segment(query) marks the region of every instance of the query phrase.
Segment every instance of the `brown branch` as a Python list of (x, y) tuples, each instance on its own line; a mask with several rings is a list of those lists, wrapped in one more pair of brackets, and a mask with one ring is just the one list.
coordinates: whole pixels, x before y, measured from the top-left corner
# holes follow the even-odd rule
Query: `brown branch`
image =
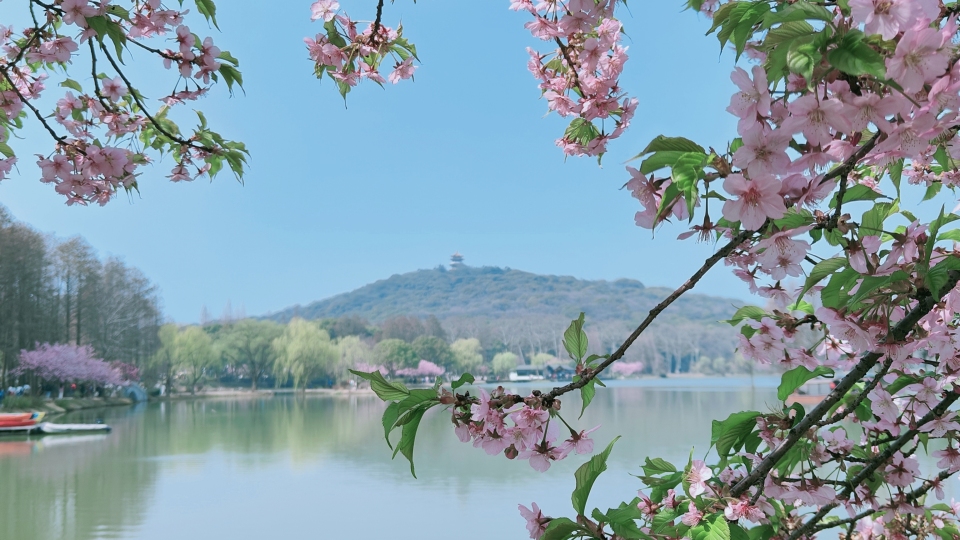
[(841, 164), (826, 174), (819, 184), (822, 184), (841, 176), (849, 174), (855, 168), (857, 163), (867, 155), (876, 145), (879, 142), (882, 132), (878, 131), (853, 154)]
[[(845, 395), (859, 381), (872, 369), (884, 353), (868, 352), (856, 365), (837, 385), (832, 392), (790, 430), (788, 436), (781, 445), (767, 456), (750, 474), (735, 485), (731, 490), (731, 496), (738, 497), (747, 491), (752, 486), (762, 481), (791, 448), (797, 444)], [(931, 311), (940, 299), (934, 298), (926, 288), (917, 291), (917, 304), (891, 331), (887, 339), (896, 342), (902, 341), (914, 328), (919, 319)], [(950, 271), (948, 280), (940, 294), (945, 294), (954, 288), (960, 280), (960, 271)]]
[(573, 77), (573, 81), (583, 98), (585, 94), (581, 85), (577, 71), (575, 66), (569, 53), (568, 47), (564, 45), (560, 38), (555, 38), (555, 41), (560, 49), (562, 54), (570, 69)]
[[(916, 426), (904, 433), (882, 452), (868, 463), (849, 481), (849, 485), (837, 498), (842, 499), (847, 499), (857, 486), (872, 476), (874, 472), (891, 459), (895, 453), (914, 438), (919, 432), (920, 427), (943, 415), (953, 403), (960, 399), (960, 388), (954, 387), (949, 395), (917, 422)], [(793, 531), (787, 540), (796, 540), (812, 529), (833, 509), (840, 505), (835, 502), (823, 506), (817, 513), (799, 528)]]
[(564, 386), (555, 388), (543, 397), (544, 403), (549, 406), (553, 399), (568, 392), (581, 388), (591, 381), (601, 372), (624, 355), (627, 350), (650, 324), (671, 304), (682, 295), (693, 288), (698, 282), (717, 262), (726, 257), (753, 235), (757, 231), (745, 230), (740, 233), (704, 262), (700, 269), (695, 272), (687, 281), (651, 310), (647, 316), (616, 351), (594, 369), (584, 372), (579, 380)]
[(384, 0), (378, 0), (375, 18), (372, 25), (371, 39), (373, 43), (378, 39), (377, 36), (381, 26), (382, 15), (382, 11), (384, 6)]
[(816, 426), (821, 427), (834, 424), (841, 421), (855, 411), (866, 398), (869, 393), (876, 387), (892, 365), (893, 361), (893, 357), (888, 357), (876, 375), (864, 388), (851, 405), (841, 412), (836, 413), (828, 419), (818, 422)]

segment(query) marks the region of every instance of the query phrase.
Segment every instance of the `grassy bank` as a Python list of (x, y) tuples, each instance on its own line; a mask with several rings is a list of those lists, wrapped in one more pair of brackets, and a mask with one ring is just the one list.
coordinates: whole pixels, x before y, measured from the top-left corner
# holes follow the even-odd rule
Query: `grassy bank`
[(124, 398), (78, 398), (48, 399), (39, 397), (17, 396), (9, 396), (4, 398), (0, 412), (29, 412), (34, 411), (38, 412), (59, 413), (87, 409), (116, 406), (132, 405), (134, 401)]

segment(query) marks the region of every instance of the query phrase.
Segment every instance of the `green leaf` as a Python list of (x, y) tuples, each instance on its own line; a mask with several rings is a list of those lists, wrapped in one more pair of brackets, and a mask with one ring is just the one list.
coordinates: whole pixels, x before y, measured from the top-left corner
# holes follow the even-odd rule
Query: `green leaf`
[(901, 158), (889, 166), (888, 171), (889, 176), (891, 180), (895, 186), (897, 193), (898, 199), (900, 196), (900, 185), (904, 163), (904, 159)]
[(665, 528), (672, 527), (674, 521), (680, 514), (677, 510), (666, 507), (654, 517), (651, 524), (652, 532), (657, 533), (663, 533)]
[(951, 229), (951, 230), (943, 232), (938, 235), (938, 241), (943, 241), (947, 240), (951, 241), (960, 242), (960, 229)]
[(798, 38), (809, 36), (817, 32), (812, 25), (805, 21), (791, 21), (785, 23), (778, 27), (770, 30), (765, 37), (762, 44), (762, 48), (767, 49), (771, 49), (779, 45), (790, 42)]
[(424, 414), (431, 406), (419, 407), (411, 411), (409, 415), (409, 420), (403, 424), (402, 429), (401, 438), (394, 450), (394, 458), (398, 452), (404, 455), (410, 463), (411, 474), (416, 478), (414, 462), (414, 447), (418, 426)]
[(243, 86), (243, 81), (242, 74), (234, 67), (226, 63), (220, 63), (219, 73), (223, 76), (223, 78), (226, 83), (231, 94), (233, 93), (233, 87), (234, 83), (241, 87)]
[(711, 444), (715, 446), (720, 457), (724, 459), (730, 454), (731, 450), (738, 446), (743, 444), (745, 438), (756, 426), (756, 419), (761, 413), (754, 411), (746, 411), (731, 414), (725, 421), (718, 421), (714, 420), (712, 424)]
[(641, 163), (640, 170), (643, 174), (648, 174), (657, 170), (668, 167), (672, 167), (683, 155), (690, 154), (704, 158), (704, 154), (700, 153), (693, 153), (681, 151), (659, 151), (650, 156)]
[(410, 394), (409, 390), (399, 382), (395, 383), (388, 382), (379, 371), (369, 373), (357, 371), (351, 369), (350, 372), (370, 382), (372, 390), (384, 401), (400, 401), (407, 398)]
[(815, 370), (811, 371), (803, 366), (799, 366), (784, 373), (781, 378), (781, 382), (778, 388), (778, 399), (784, 401), (800, 387), (808, 381), (815, 378), (823, 376), (834, 376), (834, 370), (824, 366), (818, 366)]
[(763, 20), (763, 28), (766, 29), (780, 23), (786, 23), (795, 21), (812, 20), (818, 20), (826, 22), (832, 22), (833, 16), (831, 12), (822, 6), (816, 5), (801, 0), (795, 3), (790, 4), (775, 12), (767, 13)]
[(84, 91), (80, 83), (72, 79), (66, 79), (60, 83), (61, 88), (62, 87), (73, 89), (81, 93)]
[(837, 274), (833, 274), (828, 283), (821, 291), (820, 295), (823, 306), (838, 309), (846, 305), (848, 299), (847, 292), (860, 280), (860, 273), (849, 267)]
[(583, 530), (581, 526), (567, 518), (554, 518), (549, 523), (539, 540), (567, 540), (572, 538), (573, 534)]
[(950, 256), (936, 265), (927, 272), (925, 279), (927, 286), (934, 298), (939, 298), (941, 295), (941, 290), (946, 284), (949, 278), (948, 271), (955, 270), (960, 270), (960, 258), (954, 256)]
[(593, 485), (600, 474), (606, 470), (606, 461), (614, 445), (620, 437), (618, 436), (610, 442), (604, 451), (599, 454), (593, 456), (590, 460), (579, 467), (575, 473), (576, 483), (576, 487), (572, 494), (572, 501), (573, 507), (579, 515), (584, 515), (587, 500)]
[(792, 73), (802, 76), (809, 83), (812, 78), (814, 68), (820, 63), (822, 56), (816, 44), (813, 40), (802, 40), (798, 39), (792, 43), (790, 48), (787, 52), (786, 59), (786, 67)]
[(239, 65), (239, 60), (233, 56), (229, 51), (223, 51), (218, 55), (218, 59), (228, 62), (238, 67)]
[(642, 467), (645, 474), (650, 476), (660, 474), (677, 472), (676, 467), (672, 464), (661, 458), (655, 458), (651, 460), (648, 456), (645, 460), (645, 463)]
[(775, 532), (772, 525), (767, 524), (752, 528), (748, 533), (749, 540), (768, 540), (773, 537)]
[(394, 402), (389, 404), (384, 413), (382, 419), (382, 423), (384, 430), (384, 435), (387, 443), (391, 450), (393, 449), (389, 436), (394, 427), (399, 415), (400, 404), (396, 402)]
[(849, 261), (844, 257), (835, 257), (818, 262), (811, 271), (805, 282), (804, 286), (798, 298), (803, 298), (810, 289), (826, 277), (843, 268), (847, 267)]
[(771, 7), (769, 3), (764, 1), (759, 1), (748, 4), (742, 12), (739, 19), (731, 29), (730, 33), (726, 35), (731, 37), (736, 50), (737, 61), (745, 49), (746, 44), (755, 34), (755, 28), (770, 11)]
[(466, 384), (472, 384), (475, 380), (474, 376), (468, 373), (463, 373), (457, 381), (454, 381), (451, 385), (453, 390), (456, 390)]
[(943, 184), (939, 182), (936, 182), (927, 187), (923, 198), (921, 202), (933, 199), (941, 191)]
[(854, 76), (871, 75), (881, 80), (886, 77), (884, 57), (864, 41), (865, 35), (858, 30), (849, 30), (841, 39), (836, 48), (828, 52), (827, 59), (831, 64), (839, 70)]
[(934, 157), (944, 170), (952, 169), (953, 168), (949, 157), (944, 146), (940, 145), (935, 152)]
[(0, 151), (6, 158), (10, 158), (15, 157), (15, 153), (11, 147), (5, 142), (0, 142)]
[(586, 409), (592, 401), (596, 392), (595, 384), (597, 380), (592, 378), (587, 384), (582, 387), (581, 388), (582, 407), (579, 419), (580, 417), (581, 419)]
[(199, 12), (219, 30), (219, 28), (216, 19), (216, 6), (213, 0), (195, 0)]
[(563, 344), (570, 357), (579, 363), (586, 354), (588, 346), (588, 341), (586, 333), (583, 330), (585, 314), (582, 311), (577, 319), (573, 320), (564, 334)]
[(866, 211), (862, 216), (859, 229), (862, 235), (879, 235), (882, 231), (885, 220), (899, 211), (899, 201), (895, 200), (889, 203), (883, 202), (874, 204), (872, 208)]
[(729, 525), (723, 513), (718, 513), (704, 519), (698, 526), (691, 529), (691, 535), (694, 540), (731, 540), (731, 533)]
[(756, 306), (745, 306), (738, 309), (730, 320), (724, 321), (733, 326), (737, 325), (749, 318), (758, 321), (768, 314), (764, 309)]
[[(843, 197), (843, 204), (858, 201), (872, 201), (883, 196), (869, 187), (864, 185), (855, 185), (847, 189)], [(831, 206), (835, 208), (835, 204)]]
[(637, 157), (643, 156), (652, 152), (671, 151), (692, 152), (706, 155), (704, 148), (691, 140), (681, 137), (667, 137), (663, 135), (659, 135), (650, 142), (647, 146)]

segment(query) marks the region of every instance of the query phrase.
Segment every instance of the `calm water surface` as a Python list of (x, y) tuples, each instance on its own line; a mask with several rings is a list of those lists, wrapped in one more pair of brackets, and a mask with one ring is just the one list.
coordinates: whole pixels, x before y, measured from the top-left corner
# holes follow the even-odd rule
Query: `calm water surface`
[[(574, 470), (583, 460), (574, 455), (540, 475), (524, 462), (492, 457), (457, 440), (446, 412), (433, 410), (421, 424), (416, 453), (418, 479), (413, 479), (403, 458), (391, 461), (379, 421), (384, 405), (373, 395), (182, 401), (77, 413), (57, 421), (78, 422), (101, 418), (115, 428), (111, 434), (0, 440), (0, 539), (45, 540), (137, 539), (144, 540), (331, 538), (379, 539), (518, 538), (526, 537), (516, 504), (537, 501), (548, 515), (569, 515)], [(637, 473), (645, 455), (685, 462), (692, 446), (701, 457), (709, 445), (710, 422), (742, 409), (768, 410), (776, 401), (776, 379), (756, 377), (753, 387), (749, 378), (704, 379), (615, 382), (600, 390), (578, 427), (604, 426), (594, 434), (599, 449), (617, 435), (622, 435), (611, 457), (610, 469), (597, 482), (590, 504), (606, 508), (634, 496), (640, 482), (627, 473)], [(578, 401), (564, 400), (565, 417), (575, 421)], [(523, 394), (532, 388), (514, 385)]]

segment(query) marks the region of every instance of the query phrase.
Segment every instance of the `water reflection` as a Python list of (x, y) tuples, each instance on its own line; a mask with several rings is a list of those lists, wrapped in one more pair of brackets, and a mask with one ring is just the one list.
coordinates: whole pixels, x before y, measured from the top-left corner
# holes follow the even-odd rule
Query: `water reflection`
[[(569, 514), (572, 471), (583, 461), (571, 458), (541, 476), (524, 463), (489, 456), (456, 440), (445, 412), (430, 414), (422, 423), (417, 445), (418, 480), (411, 479), (406, 461), (391, 461), (380, 422), (383, 406), (373, 395), (176, 401), (139, 408), (76, 413), (63, 421), (82, 422), (101, 418), (115, 427), (111, 434), (0, 440), (0, 538), (85, 540), (98, 539), (254, 539), (305, 536), (312, 538), (447, 538), (449, 530), (466, 530), (462, 538), (523, 537), (522, 523), (515, 505), (536, 500), (549, 514)], [(600, 445), (621, 434), (608, 471), (598, 482), (591, 504), (612, 505), (632, 495), (640, 485), (628, 472), (637, 473), (645, 455), (684, 461), (694, 445), (699, 456), (707, 449), (711, 421), (745, 409), (768, 410), (775, 401), (775, 380), (725, 380), (721, 384), (692, 381), (687, 388), (676, 388), (676, 382), (616, 383), (599, 392), (582, 420), (575, 420), (581, 406), (575, 397), (564, 401), (565, 418), (585, 428), (604, 423), (595, 435)]]

